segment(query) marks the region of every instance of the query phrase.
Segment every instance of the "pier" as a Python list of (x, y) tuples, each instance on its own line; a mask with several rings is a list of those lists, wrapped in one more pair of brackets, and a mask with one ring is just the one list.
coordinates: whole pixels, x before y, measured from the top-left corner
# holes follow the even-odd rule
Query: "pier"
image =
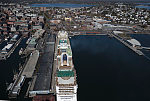
[(39, 55), (39, 51), (36, 50), (34, 51), (30, 54), (30, 57), (26, 65), (25, 66), (24, 70), (22, 74), (23, 75), (27, 77), (25, 78), (31, 78), (35, 69), (37, 61), (38, 61)]
[(130, 49), (132, 50), (139, 55), (145, 55), (141, 52), (143, 51), (138, 50), (137, 48), (130, 45), (122, 39), (117, 36), (118, 35), (112, 34), (107, 34), (111, 37), (114, 37), (115, 38), (119, 41)]
[(51, 83), (52, 81), (51, 86), (51, 92), (55, 94), (56, 94), (56, 89), (55, 84), (56, 86), (55, 82), (55, 78), (57, 67), (57, 44), (58, 44), (57, 40), (58, 40), (56, 36), (56, 39), (54, 49), (55, 49), (54, 52), (54, 57), (53, 70), (52, 75), (52, 79)]
[(141, 49), (143, 49), (150, 50), (150, 47), (141, 47)]
[(39, 55), (39, 51), (35, 50), (37, 51), (33, 51), (29, 58), (26, 62), (24, 66), (21, 66), (21, 68), (22, 68), (17, 77), (15, 81), (9, 91), (9, 98), (15, 98), (19, 95), (21, 88), (22, 87), (24, 82), (26, 78), (31, 78), (35, 69), (36, 63), (38, 59)]
[(108, 35), (100, 32), (95, 32), (89, 31), (91, 32), (85, 31), (80, 31), (78, 32), (69, 32), (69, 36), (73, 36), (84, 35)]
[(37, 64), (37, 68), (36, 66), (37, 69), (35, 73), (31, 82), (31, 83), (28, 93), (29, 91), (29, 97), (33, 97), (37, 95), (38, 94), (44, 95), (42, 94), (48, 94), (53, 93), (51, 89), (52, 82), (51, 78), (52, 79), (53, 66), (54, 56), (54, 52), (55, 40), (55, 36), (51, 34), (48, 34), (46, 38), (45, 43), (43, 50), (43, 51), (40, 56)]
[[(82, 32), (79, 31), (77, 32), (70, 32), (69, 36), (83, 35), (108, 35), (110, 37), (114, 37), (115, 38), (129, 48), (139, 55), (145, 55), (141, 52), (143, 51), (137, 50), (139, 49), (130, 45), (121, 38), (118, 38), (120, 37), (112, 33), (106, 32), (109, 34), (104, 34), (100, 32), (92, 32), (80, 31)], [(150, 50), (150, 47), (141, 47), (141, 49), (146, 49)]]

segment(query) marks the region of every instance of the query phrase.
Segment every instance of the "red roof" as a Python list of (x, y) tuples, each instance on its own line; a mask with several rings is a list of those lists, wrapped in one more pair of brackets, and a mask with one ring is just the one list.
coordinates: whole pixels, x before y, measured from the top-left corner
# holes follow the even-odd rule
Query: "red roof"
[(14, 22), (7, 22), (7, 24), (14, 24)]
[(38, 96), (34, 96), (32, 101), (55, 101), (55, 96), (51, 95), (36, 95)]

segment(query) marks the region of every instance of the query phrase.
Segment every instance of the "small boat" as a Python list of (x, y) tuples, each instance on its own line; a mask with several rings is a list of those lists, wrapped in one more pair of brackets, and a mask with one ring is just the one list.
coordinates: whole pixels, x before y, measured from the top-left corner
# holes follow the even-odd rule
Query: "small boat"
[(13, 84), (14, 83), (9, 83), (11, 84), (7, 87), (7, 91), (8, 91), (12, 88)]
[(13, 82), (14, 81), (18, 78), (18, 74), (15, 74), (13, 78)]
[(14, 78), (13, 76), (13, 81), (15, 81), (17, 79), (18, 75), (17, 71), (15, 70), (13, 70)]
[(21, 48), (19, 52), (19, 55), (22, 55), (23, 51), (23, 48)]

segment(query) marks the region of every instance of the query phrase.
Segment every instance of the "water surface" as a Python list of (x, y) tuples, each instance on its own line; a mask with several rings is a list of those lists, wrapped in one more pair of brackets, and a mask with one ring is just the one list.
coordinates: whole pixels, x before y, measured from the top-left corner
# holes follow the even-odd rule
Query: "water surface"
[(73, 59), (75, 67), (76, 68), (78, 77), (77, 78), (79, 87), (78, 90), (78, 101), (146, 101), (150, 100), (150, 67), (150, 61), (144, 57), (142, 56), (138, 56), (138, 55), (115, 39), (113, 38), (109, 38), (106, 36), (76, 36), (71, 38), (71, 42), (73, 53)]
[(141, 8), (150, 9), (150, 6), (142, 5), (138, 5), (140, 6), (136, 6), (136, 8)]
[(19, 51), (21, 47), (24, 48), (26, 46), (25, 43), (27, 41), (27, 37), (25, 40), (24, 38), (15, 50), (7, 60), (1, 61), (0, 62), (0, 69), (1, 67), (0, 74), (0, 100), (8, 99), (8, 96), (6, 91), (7, 87), (13, 80), (13, 75), (19, 71), (19, 63), (23, 62), (22, 61), (22, 60), (19, 55)]
[[(114, 38), (110, 38), (106, 36), (75, 36), (70, 39), (70, 40), (73, 53), (73, 60), (75, 67), (77, 71), (77, 81), (79, 86), (78, 91), (78, 101), (149, 101), (150, 99), (150, 61), (144, 57), (143, 56), (139, 56), (115, 39)], [(20, 57), (18, 54), (19, 49), (20, 49), (25, 42), (22, 42), (12, 55), (7, 61), (0, 61), (0, 65), (1, 69), (0, 74), (0, 99), (7, 99), (6, 89), (6, 85), (5, 82), (11, 82), (13, 77), (13, 70), (18, 70), (18, 65), (21, 60), (20, 61)], [(149, 38), (144, 36), (138, 36), (134, 37), (141, 42), (142, 45), (149, 46)]]

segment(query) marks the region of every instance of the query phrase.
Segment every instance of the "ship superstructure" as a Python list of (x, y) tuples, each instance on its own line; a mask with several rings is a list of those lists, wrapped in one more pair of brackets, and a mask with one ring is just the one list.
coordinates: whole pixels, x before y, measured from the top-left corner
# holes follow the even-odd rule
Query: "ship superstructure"
[(69, 39), (68, 38), (68, 33), (65, 31), (60, 31), (58, 32), (57, 41), (58, 41), (57, 48), (57, 64), (56, 79), (55, 77), (56, 83), (56, 91), (57, 101), (77, 101), (77, 87), (76, 76), (76, 72), (73, 64), (72, 57), (72, 52)]

